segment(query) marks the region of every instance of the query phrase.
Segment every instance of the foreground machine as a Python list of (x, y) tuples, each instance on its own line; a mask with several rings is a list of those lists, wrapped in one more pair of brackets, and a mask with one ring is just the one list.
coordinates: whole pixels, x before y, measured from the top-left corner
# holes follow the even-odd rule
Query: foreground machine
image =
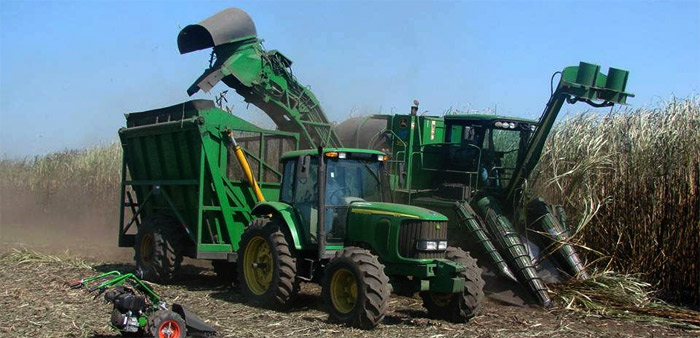
[(106, 302), (113, 304), (110, 324), (124, 335), (135, 336), (143, 336), (148, 335), (158, 338), (185, 338), (189, 332), (209, 336), (215, 334), (215, 330), (204, 322), (198, 317), (181, 305), (175, 303), (169, 310), (166, 302), (149, 286), (133, 274), (122, 274), (116, 270), (78, 280), (70, 283), (70, 287), (74, 289), (86, 289), (90, 292), (98, 292), (95, 298), (103, 294)]
[[(524, 285), (541, 305), (550, 306), (551, 302), (544, 282), (554, 282), (574, 277), (585, 279), (587, 275), (583, 264), (574, 248), (568, 241), (568, 228), (562, 207), (552, 207), (540, 198), (531, 199), (527, 191), (527, 179), (536, 167), (548, 135), (561, 108), (564, 103), (584, 102), (594, 107), (605, 107), (625, 103), (627, 97), (633, 95), (625, 92), (628, 75), (627, 71), (611, 68), (607, 75), (600, 72), (600, 66), (581, 62), (579, 66), (567, 67), (561, 73), (560, 80), (539, 120), (481, 114), (469, 114), (438, 116), (417, 116), (418, 102), (407, 115), (377, 115), (347, 120), (335, 129), (343, 143), (350, 146), (383, 149), (391, 155), (391, 184), (397, 200), (403, 203), (420, 206), (443, 213), (449, 217), (451, 245), (472, 249), (481, 264), (505, 279)], [(498, 290), (493, 283), (487, 280), (487, 289)]]

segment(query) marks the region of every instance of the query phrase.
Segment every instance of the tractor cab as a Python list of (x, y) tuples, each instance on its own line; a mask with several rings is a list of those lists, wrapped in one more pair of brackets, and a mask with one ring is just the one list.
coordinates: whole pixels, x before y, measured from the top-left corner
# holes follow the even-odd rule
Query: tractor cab
[[(345, 237), (347, 225), (346, 220), (350, 205), (355, 202), (388, 202), (389, 198), (387, 182), (384, 176), (384, 162), (387, 158), (385, 154), (377, 151), (356, 149), (326, 148), (320, 152), (316, 150), (295, 151), (285, 154), (282, 159), (284, 173), (280, 193), (280, 201), (290, 204), (304, 225), (304, 230), (307, 244), (317, 243), (319, 231), (319, 219), (323, 219), (323, 233), (328, 243), (342, 243)], [(319, 175), (325, 176), (319, 181)], [(323, 209), (323, 213), (319, 213), (319, 208)]]
[[(492, 115), (471, 114), (445, 116), (445, 135), (444, 160), (452, 174), (444, 176), (446, 183), (459, 182), (471, 182), (477, 187), (499, 191), (506, 188), (517, 167), (521, 164), (527, 150), (527, 146), (537, 126), (537, 121)], [(469, 180), (465, 180), (464, 174), (471, 176)]]

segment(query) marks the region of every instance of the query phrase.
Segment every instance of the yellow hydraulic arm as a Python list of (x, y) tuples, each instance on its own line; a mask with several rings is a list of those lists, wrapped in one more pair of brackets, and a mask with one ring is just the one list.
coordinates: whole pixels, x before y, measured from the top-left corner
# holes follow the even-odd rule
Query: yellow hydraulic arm
[(244, 173), (256, 196), (259, 202), (264, 202), (265, 200), (256, 180), (253, 175), (249, 165), (247, 161), (240, 145), (238, 145), (233, 135), (233, 131), (229, 130), (227, 133), (230, 139), (233, 146), (235, 155), (242, 168)]

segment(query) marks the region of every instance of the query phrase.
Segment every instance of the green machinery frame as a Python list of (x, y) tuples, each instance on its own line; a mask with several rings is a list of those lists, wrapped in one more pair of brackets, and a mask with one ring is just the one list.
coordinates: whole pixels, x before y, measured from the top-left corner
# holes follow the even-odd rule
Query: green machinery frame
[[(299, 135), (294, 133), (262, 129), (214, 106), (211, 101), (195, 100), (166, 108), (126, 115), (127, 127), (119, 130), (123, 151), (119, 237), (119, 247), (133, 247), (135, 240), (133, 226), (140, 227), (142, 217), (158, 213), (165, 213), (177, 219), (197, 250), (183, 253), (191, 258), (235, 260), (235, 252), (238, 248), (238, 239), (251, 218), (251, 207), (258, 201), (249, 184), (242, 176), (232, 152), (227, 133), (230, 129), (241, 136), (237, 138), (253, 168), (264, 196), (272, 201), (277, 199), (281, 174), (279, 167), (279, 158), (283, 151), (297, 149), (299, 145)], [(127, 219), (127, 209), (132, 213)]]

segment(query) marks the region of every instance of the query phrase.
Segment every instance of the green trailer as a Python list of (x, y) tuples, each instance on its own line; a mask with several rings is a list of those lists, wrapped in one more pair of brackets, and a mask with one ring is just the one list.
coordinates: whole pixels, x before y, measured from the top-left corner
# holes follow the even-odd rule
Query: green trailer
[(136, 247), (135, 257), (139, 270), (147, 279), (155, 281), (169, 281), (184, 257), (217, 261), (215, 267), (225, 273), (227, 264), (235, 261), (239, 238), (252, 218), (251, 209), (258, 201), (237, 160), (228, 134), (232, 131), (242, 147), (259, 184), (265, 199), (274, 200), (278, 198), (281, 176), (280, 157), (284, 152), (297, 149), (299, 137), (294, 133), (262, 129), (216, 107), (210, 100), (194, 100), (162, 109), (126, 114), (126, 127), (119, 130), (123, 153), (119, 241), (119, 247)]

